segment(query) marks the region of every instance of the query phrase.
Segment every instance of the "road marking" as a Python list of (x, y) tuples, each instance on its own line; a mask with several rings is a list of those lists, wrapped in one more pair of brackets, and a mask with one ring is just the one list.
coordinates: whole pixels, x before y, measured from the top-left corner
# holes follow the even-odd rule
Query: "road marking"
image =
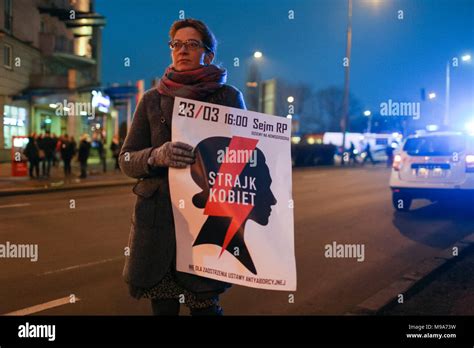
[(7, 208), (18, 207), (29, 206), (32, 204), (30, 203), (18, 203), (18, 204), (2, 205), (1, 204), (0, 208)]
[(122, 255), (121, 257), (112, 258), (83, 264), (77, 265), (72, 266), (56, 270), (50, 271), (45, 272), (41, 274), (38, 275), (40, 276), (47, 275), (51, 274), (58, 273), (75, 269), (83, 268), (105, 263), (119, 260), (123, 259)]
[[(70, 296), (67, 296), (62, 298), (44, 303), (19, 310), (4, 314), (4, 316), (23, 316), (28, 315), (39, 312), (49, 309), (61, 306), (66, 304), (70, 304)], [(81, 300), (77, 297), (75, 297), (75, 302)]]

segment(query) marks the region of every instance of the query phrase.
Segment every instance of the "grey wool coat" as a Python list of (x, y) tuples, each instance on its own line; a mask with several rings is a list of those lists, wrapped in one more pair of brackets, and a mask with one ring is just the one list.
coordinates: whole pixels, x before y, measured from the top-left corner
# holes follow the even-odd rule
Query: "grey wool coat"
[[(158, 89), (154, 88), (145, 92), (135, 111), (132, 123), (119, 156), (121, 170), (128, 176), (138, 179), (133, 188), (133, 192), (136, 196), (136, 201), (131, 220), (129, 243), (130, 253), (126, 258), (123, 274), (124, 280), (129, 284), (131, 296), (139, 297), (134, 289), (143, 289), (150, 288), (157, 284), (170, 269), (175, 270), (176, 258), (176, 242), (173, 215), (170, 196), (167, 167), (150, 168), (147, 161), (153, 149), (171, 140), (171, 126), (174, 97), (159, 94)], [(223, 292), (230, 285), (226, 283), (185, 273), (175, 272), (175, 279), (179, 285), (196, 294), (217, 293)], [(241, 92), (233, 86), (225, 85), (202, 101), (211, 103), (245, 109), (245, 104)]]

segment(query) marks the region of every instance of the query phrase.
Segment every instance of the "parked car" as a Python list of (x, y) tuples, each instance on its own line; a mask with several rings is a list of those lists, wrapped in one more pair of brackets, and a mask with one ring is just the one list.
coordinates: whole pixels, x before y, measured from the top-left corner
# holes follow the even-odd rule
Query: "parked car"
[(435, 132), (409, 136), (395, 155), (390, 180), (390, 187), (392, 191), (392, 200), (394, 208), (399, 211), (409, 211), (413, 199), (427, 199), (434, 201), (453, 199), (468, 199), (472, 201), (474, 197), (474, 136), (456, 132)]

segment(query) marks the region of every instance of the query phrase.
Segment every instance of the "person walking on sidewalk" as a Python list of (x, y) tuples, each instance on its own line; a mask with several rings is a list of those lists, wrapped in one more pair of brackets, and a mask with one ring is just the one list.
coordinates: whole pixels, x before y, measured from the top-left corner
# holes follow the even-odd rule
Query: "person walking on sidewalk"
[(102, 166), (103, 172), (104, 173), (106, 173), (107, 169), (106, 162), (106, 158), (105, 141), (104, 141), (102, 136), (98, 136), (96, 140), (97, 149), (99, 157), (100, 162)]
[(370, 158), (370, 160), (373, 166), (374, 164), (375, 166), (375, 162), (373, 158), (371, 150), (371, 146), (369, 142), (368, 141), (364, 151), (365, 152), (365, 156), (363, 161), (362, 164), (363, 166)]
[(67, 177), (71, 175), (71, 161), (74, 155), (75, 151), (75, 147), (73, 143), (70, 141), (69, 135), (65, 134), (62, 139), (61, 142), (61, 157), (63, 161), (64, 167), (64, 173), (65, 177)]
[(58, 147), (59, 139), (55, 133), (53, 133), (51, 139), (52, 137), (52, 143), (54, 146), (53, 156), (53, 160), (52, 163), (53, 167), (57, 167), (59, 161), (58, 160), (58, 154), (59, 150)]
[[(35, 137), (37, 146), (39, 151), (39, 166), (41, 169), (44, 168), (45, 154), (44, 147), (43, 149), (44, 139), (44, 134), (41, 133)], [(44, 174), (42, 171), (41, 174), (44, 178)]]
[(71, 142), (72, 146), (72, 157), (74, 157), (76, 155), (78, 146), (77, 147), (77, 142), (75, 140), (74, 136), (70, 136), (69, 141)]
[(119, 170), (120, 169), (119, 162), (119, 156), (121, 148), (121, 144), (120, 144), (118, 136), (114, 136), (112, 141), (111, 144), (110, 149), (115, 160), (115, 170)]
[(55, 145), (55, 141), (51, 137), (49, 132), (46, 132), (46, 133), (42, 139), (41, 143), (39, 144), (40, 148), (44, 153), (44, 157), (42, 163), (42, 176), (45, 177), (49, 177), (50, 175), (50, 171), (51, 167), (54, 157)]
[(137, 197), (133, 215), (130, 242), (130, 254), (126, 259), (123, 276), (128, 285), (131, 296), (138, 299), (142, 297), (150, 299), (153, 313), (157, 315), (178, 315), (182, 296), (192, 315), (222, 315), (223, 311), (219, 304), (219, 295), (231, 286), (227, 283), (178, 271), (176, 271), (176, 241), (168, 178), (168, 167), (185, 168), (196, 160), (192, 146), (179, 142), (171, 142), (171, 123), (174, 97), (183, 97), (237, 108), (246, 109), (242, 93), (234, 87), (226, 84), (227, 70), (212, 64), (216, 51), (216, 39), (205, 23), (194, 19), (186, 19), (174, 22), (170, 30), (170, 43), (172, 64), (167, 67), (157, 86), (149, 90), (144, 94), (136, 108), (131, 127), (126, 138), (119, 157), (120, 168), (128, 176), (139, 179), (133, 190)]
[(29, 140), (24, 150), (23, 149), (23, 154), (27, 157), (29, 164), (29, 175), (32, 180), (34, 177), (33, 172), (37, 173), (36, 174), (36, 178), (39, 178), (39, 165), (40, 159), (39, 152), (39, 148), (34, 134), (27, 139)]
[(80, 164), (81, 173), (79, 177), (82, 178), (86, 178), (87, 176), (87, 162), (89, 157), (90, 151), (91, 146), (88, 134), (83, 134), (81, 137), (79, 146), (78, 155), (78, 160)]
[(349, 164), (351, 163), (354, 165), (358, 164), (357, 157), (357, 151), (355, 146), (353, 142), (350, 142), (349, 157)]

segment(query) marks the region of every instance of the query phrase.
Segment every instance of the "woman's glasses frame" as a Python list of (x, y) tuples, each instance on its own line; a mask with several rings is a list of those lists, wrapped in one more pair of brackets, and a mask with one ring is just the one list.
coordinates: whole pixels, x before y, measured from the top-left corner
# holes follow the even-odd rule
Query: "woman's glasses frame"
[(186, 49), (195, 50), (202, 47), (203, 48), (210, 52), (211, 50), (203, 43), (197, 40), (191, 39), (185, 41), (184, 42), (179, 40), (170, 40), (168, 43), (169, 48), (172, 50), (179, 51), (184, 45)]

